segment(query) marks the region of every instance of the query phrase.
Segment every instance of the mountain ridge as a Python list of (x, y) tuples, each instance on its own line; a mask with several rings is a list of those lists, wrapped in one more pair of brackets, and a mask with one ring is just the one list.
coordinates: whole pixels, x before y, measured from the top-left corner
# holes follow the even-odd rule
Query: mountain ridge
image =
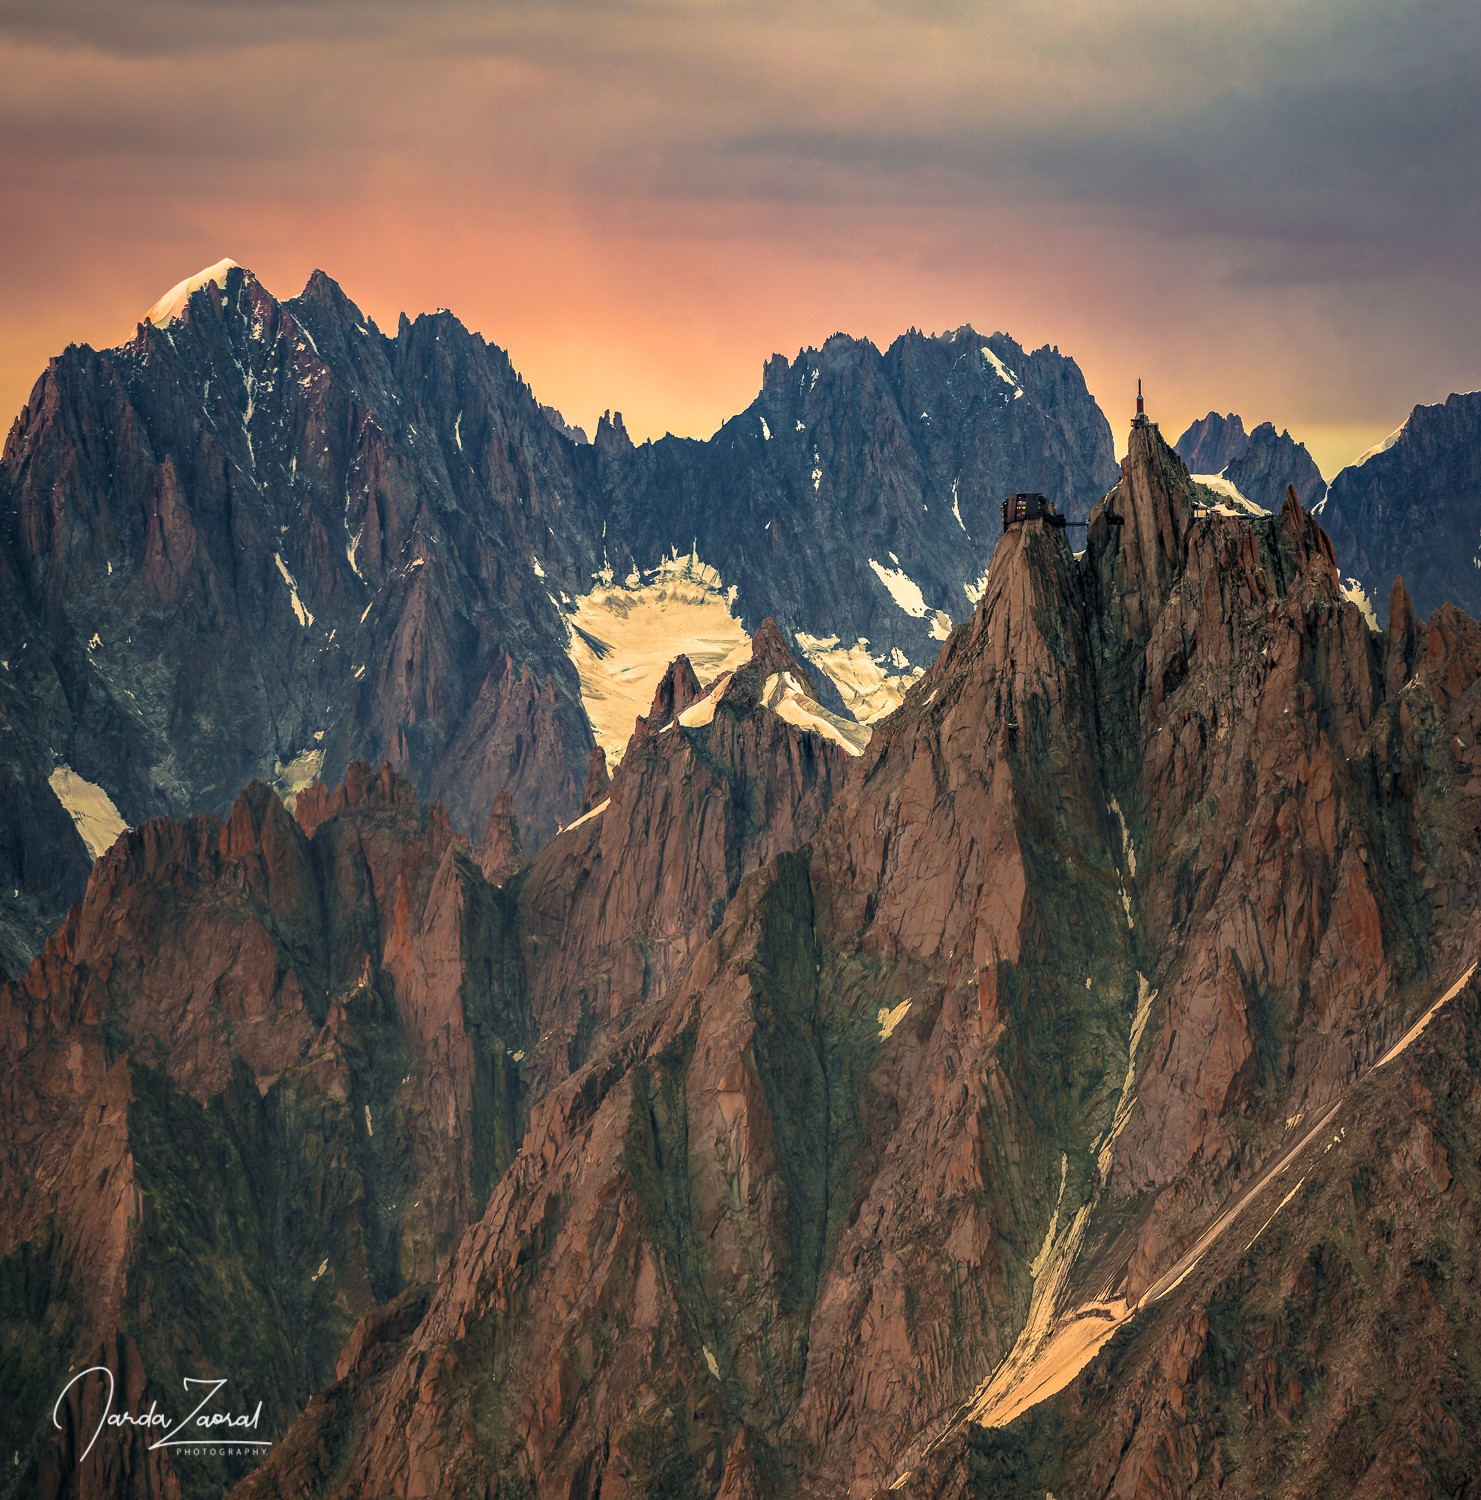
[[(80, 859), (65, 862), (60, 881), (39, 879), (30, 830), (58, 817), (45, 786), (58, 763), (111, 799), (125, 822), (227, 808), (254, 776), (290, 795), (319, 775), (339, 780), (351, 759), (391, 760), (465, 832), (477, 833), (507, 787), (529, 846), (536, 849), (578, 806), (594, 737), (620, 755), (632, 717), (601, 718), (629, 652), (633, 612), (658, 622), (675, 586), (691, 590), (695, 616), (742, 635), (770, 616), (805, 654), (833, 713), (882, 712), (933, 652), (947, 621), (966, 613), (994, 543), (991, 496), (1021, 469), (1067, 504), (1099, 488), (1111, 461), (1110, 432), (1071, 361), (957, 331), (960, 344), (898, 341), (887, 354), (840, 336), (805, 355), (804, 390), (769, 389), (706, 444), (673, 438), (635, 446), (608, 416), (587, 445), (560, 433), (505, 354), (443, 312), (399, 321), (395, 338), (384, 336), (321, 270), (295, 299), (278, 301), (235, 265), (186, 294), (178, 315), (108, 352), (74, 346), (50, 364), (10, 431), (0, 463), (1, 707), (11, 731), (9, 865), (31, 906), (6, 908), (7, 949), (17, 970), (81, 892)], [(908, 417), (917, 399), (936, 402), (936, 419)], [(996, 367), (1021, 364), (1028, 395)]]

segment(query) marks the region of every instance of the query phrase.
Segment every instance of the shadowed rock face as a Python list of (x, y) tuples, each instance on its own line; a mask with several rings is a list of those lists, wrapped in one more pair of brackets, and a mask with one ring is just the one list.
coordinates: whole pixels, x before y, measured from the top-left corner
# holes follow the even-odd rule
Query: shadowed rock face
[(1305, 447), (1283, 430), (1278, 434), (1272, 422), (1261, 423), (1247, 435), (1239, 416), (1224, 417), (1214, 413), (1195, 423), (1179, 438), (1175, 450), (1193, 474), (1205, 475), (1223, 474), (1247, 499), (1269, 511), (1280, 510), (1288, 486), (1295, 486), (1299, 502), (1308, 508), (1318, 507), (1327, 492), (1327, 485)]
[(1250, 435), (1244, 452), (1226, 465), (1224, 475), (1247, 498), (1269, 510), (1279, 510), (1288, 488), (1294, 486), (1299, 502), (1309, 509), (1319, 505), (1327, 493), (1327, 485), (1303, 444), (1295, 441), (1285, 429), (1277, 434), (1274, 424), (1266, 422), (1256, 427)]
[[(1101, 494), (1114, 470), (1109, 428), (1072, 361), (964, 330), (943, 340), (907, 335), (885, 352), (846, 337), (771, 363), (762, 396), (707, 443), (672, 438), (635, 448), (617, 417), (584, 444), (540, 407), (506, 356), (442, 311), (383, 336), (322, 272), (295, 298), (278, 301), (239, 267), (192, 296), (183, 317), (108, 352), (73, 346), (51, 363), (11, 430), (0, 465), (0, 703), (7, 725), (10, 796), (0, 796), (0, 856), (35, 915), (5, 913), (0, 956), (17, 973), (83, 889), (75, 848), (41, 878), (59, 811), (45, 784), (56, 762), (104, 789), (130, 826), (156, 815), (225, 814), (246, 782), (340, 782), (351, 759), (389, 760), (423, 797), (442, 801), (456, 829), (476, 837), (505, 787), (532, 850), (579, 808), (592, 740), (568, 646), (567, 610), (609, 566), (620, 580), (681, 550), (717, 568), (749, 630), (773, 615), (788, 640), (800, 629), (926, 665), (936, 649), (936, 609), (960, 618), (996, 540), (992, 514), (1000, 491), (1037, 486), (1072, 508)], [(869, 561), (922, 589), (930, 616), (901, 606)]]
[(1331, 537), (1342, 570), (1358, 579), (1379, 611), (1394, 577), (1402, 573), (1416, 609), (1423, 617), (1449, 602), (1473, 617), (1481, 616), (1481, 571), (1475, 563), (1481, 512), (1481, 393), (1453, 394), (1440, 404), (1416, 407), (1386, 448), (1347, 468), (1334, 479), (1320, 518)]
[(84, 888), (93, 861), (76, 827), (48, 783), (48, 776), (15, 734), (0, 729), (0, 977), (22, 973), (56, 926), (57, 918)]
[(1191, 424), (1174, 445), (1175, 450), (1193, 474), (1219, 474), (1230, 461), (1243, 457), (1249, 442), (1241, 417), (1235, 414), (1224, 416), (1211, 411), (1206, 417)]
[[(546, 846), (520, 889), (539, 1049), (525, 1141), (422, 1315), (362, 1348), (239, 1494), (874, 1495), (910, 1469), (904, 1494), (995, 1495), (1026, 1478), (1058, 1493), (1210, 1494), (1241, 1465), (1234, 1493), (1289, 1492), (1293, 1474), (1457, 1473), (1466, 1416), (1462, 1355), (1415, 1381), (1416, 1353), (1450, 1315), (1473, 1327), (1472, 1301), (1437, 1285), (1475, 1259), (1474, 1211), (1452, 1192), (1458, 1158), (1478, 1159), (1467, 1062), (1481, 1036), (1474, 990), (1382, 1071), (1371, 1066), (1471, 960), (1481, 808), (1481, 628), (1449, 608), (1418, 626), (1400, 590), (1382, 638), (1342, 599), (1330, 543), (1292, 494), (1268, 521), (1196, 512), (1183, 462), (1147, 427), (1134, 430), (1109, 526), (1097, 510), (1082, 558), (1041, 521), (1014, 528), (999, 547), (982, 604), (871, 742), (806, 844), (744, 869), (712, 925), (648, 937), (649, 970), (619, 947), (635, 928), (625, 890), (694, 891), (720, 867), (707, 819), (659, 817), (724, 743), (732, 767), (748, 754), (718, 708), (706, 747), (675, 728), (637, 738), (613, 783), (608, 810)], [(1313, 1122), (1352, 1119), (1355, 1146), (1313, 1138), (1293, 1169), (1313, 1184), (1266, 1241), (1258, 1229), (1285, 1186), (1111, 1343), (1074, 1384), (1005, 1430), (971, 1430), (966, 1405), (1012, 1349), (1031, 1360), (1068, 1309), (1133, 1304)], [(1334, 1374), (1323, 1351), (1356, 1349), (1352, 1320), (1387, 1329), (1382, 1361)], [(574, 985), (609, 964), (581, 1044)], [(549, 950), (604, 934), (566, 967)], [(1423, 1253), (1425, 1292), (1398, 1290)]]
[[(690, 728), (677, 721), (697, 687), (683, 658), (672, 664), (606, 792), (607, 806), (554, 840), (537, 857), (521, 892), (528, 970), (538, 1001), (541, 1037), (528, 1065), (541, 1093), (621, 1034), (638, 1008), (663, 996), (717, 927), (742, 881), (778, 855), (806, 845), (846, 781), (851, 758), (839, 745), (787, 721), (726, 688), (710, 722)], [(752, 661), (731, 680), (789, 671), (802, 682), (808, 679), (769, 620), (754, 637)]]

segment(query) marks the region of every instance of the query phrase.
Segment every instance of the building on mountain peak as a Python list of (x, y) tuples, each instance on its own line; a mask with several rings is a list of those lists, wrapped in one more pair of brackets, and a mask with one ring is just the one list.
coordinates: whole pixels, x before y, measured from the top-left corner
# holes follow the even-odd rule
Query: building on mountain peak
[(1141, 378), (1138, 378), (1138, 392), (1136, 400), (1136, 412), (1132, 422), (1133, 427), (1143, 427), (1156, 425), (1149, 422), (1145, 412)]

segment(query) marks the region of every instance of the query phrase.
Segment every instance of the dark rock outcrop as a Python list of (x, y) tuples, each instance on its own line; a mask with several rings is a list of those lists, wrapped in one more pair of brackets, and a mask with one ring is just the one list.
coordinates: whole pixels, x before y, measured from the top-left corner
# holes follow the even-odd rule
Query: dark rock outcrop
[(607, 765), (605, 753), (599, 746), (594, 746), (589, 759), (587, 776), (581, 804), (579, 810), (582, 815), (588, 812), (606, 797), (611, 780)]
[(526, 864), (524, 850), (512, 799), (507, 788), (503, 788), (496, 799), (489, 818), (479, 856), (480, 869), (491, 885), (502, 886)]
[[(74, 824), (6, 715), (0, 719), (0, 980), (23, 974), (56, 926), (58, 918), (84, 888), (93, 861)], [(5, 700), (5, 685), (0, 682), (0, 704)]]
[(1448, 602), (1474, 617), (1481, 616), (1481, 567), (1476, 562), (1481, 524), (1481, 393), (1453, 394), (1438, 405), (1419, 405), (1386, 445), (1336, 476), (1319, 517), (1331, 537), (1342, 572), (1356, 578), (1380, 612), (1394, 576), (1402, 573), (1421, 618)]
[(504, 784), (537, 842), (575, 805), (590, 743), (560, 611), (529, 570), (536, 555), (556, 586), (574, 590), (599, 562), (588, 544), (602, 524), (588, 489), (572, 477), (572, 445), (553, 431), (506, 358), (444, 313), (404, 324), (396, 340), (382, 337), (329, 279), (316, 272), (301, 296), (279, 303), (248, 273), (236, 268), (192, 297), (185, 316), (105, 353), (74, 347), (52, 362), (11, 431), (0, 468), (6, 598), (3, 654), (23, 657), (30, 711), (12, 716), (18, 736), (104, 788), (132, 826), (156, 814), (225, 811), (246, 781), (279, 777), (293, 762), (340, 780), (350, 759), (393, 760), (423, 795), (442, 798), (460, 829), (478, 827)]
[(573, 442), (579, 444), (587, 444), (589, 440), (584, 429), (567, 423), (560, 411), (551, 406), (542, 404), (540, 408), (542, 414), (555, 430)]

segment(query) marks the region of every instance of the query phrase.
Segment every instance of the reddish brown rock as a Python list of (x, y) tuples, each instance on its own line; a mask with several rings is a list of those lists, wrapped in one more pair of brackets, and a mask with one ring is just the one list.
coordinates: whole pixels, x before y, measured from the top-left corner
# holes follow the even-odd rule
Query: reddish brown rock
[[(470, 1004), (499, 994), (530, 1007), (520, 1066), (529, 1124), (482, 1212), (459, 1237), (427, 1302), (365, 1317), (328, 1385), (240, 1496), (476, 1493), (871, 1496), (889, 1491), (965, 1497), (1002, 1481), (1069, 1494), (1307, 1493), (1324, 1469), (1364, 1454), (1350, 1490), (1459, 1489), (1473, 1401), (1458, 1353), (1431, 1379), (1419, 1351), (1470, 1347), (1481, 1159), (1481, 999), (1463, 986), (1424, 1036), (1382, 1069), (1373, 1066), (1471, 960), (1481, 888), (1481, 628), (1452, 612), (1377, 639), (1346, 601), (1323, 533), (1294, 501), (1264, 520), (1211, 511), (1153, 427), (1139, 425), (1114, 494), (1092, 516), (1084, 555), (1042, 520), (1016, 526), (1001, 539), (982, 601), (858, 759), (755, 705), (773, 640), (726, 685), (708, 725), (672, 722), (687, 679), (677, 663), (609, 787), (607, 803), (556, 836), (504, 893), (467, 878), (468, 855), (429, 818), (394, 870), (369, 838), (369, 898), (338, 876), (322, 922), (352, 958), (343, 911), (375, 912), (380, 964), (433, 1118), (462, 1131), (458, 1028), (481, 1035)], [(1109, 1320), (1235, 1216), (1239, 1220), (1162, 1300), (1148, 1302), (1064, 1389), (1005, 1433), (968, 1433), (967, 1408), (1012, 1352), (1071, 1308)], [(254, 879), (296, 892), (300, 829), (255, 803), (218, 834)], [(86, 908), (33, 970), (36, 1002), (101, 1015), (104, 998), (77, 964)], [(368, 834), (336, 844), (336, 869), (351, 869)], [(506, 932), (518, 901), (518, 952), (473, 933)], [(309, 852), (355, 810), (318, 826)]]
[(701, 686), (687, 657), (681, 654), (672, 661), (660, 680), (648, 715), (638, 721), (638, 733), (647, 730), (655, 733), (669, 724), (702, 695)]
[[(1446, 617), (1430, 630), (1418, 679), (1386, 695), (1385, 650), (1341, 596), (1329, 545), (1298, 505), (1254, 522), (1203, 510), (1178, 459), (1141, 427), (1110, 503), (1124, 529), (1094, 516), (1084, 559), (1040, 521), (1012, 529), (1000, 544), (982, 604), (875, 737), (811, 841), (742, 877), (715, 925), (692, 937), (719, 859), (672, 852), (714, 848), (708, 760), (737, 765), (750, 724), (726, 695), (704, 747), (673, 730), (634, 740), (602, 813), (543, 851), (526, 886), (532, 983), (542, 1032), (537, 1106), (522, 1151), (394, 1367), (365, 1365), (345, 1374), (366, 1428), (342, 1448), (333, 1494), (488, 1487), (514, 1471), (538, 1494), (645, 1493), (682, 1475), (703, 1491), (872, 1496), (917, 1464), (930, 1495), (972, 1492), (964, 1449), (927, 1445), (1020, 1336), (1039, 1264), (1063, 1246), (1071, 1287), (1143, 1287), (1167, 1268), (1286, 1134), (1286, 1116), (1319, 1109), (1399, 1033), (1426, 973), (1455, 961), (1479, 890), (1473, 844), (1448, 832), (1468, 817), (1478, 632)], [(1215, 1313), (1180, 1302), (1133, 1406), (1111, 1383), (1082, 1428), (1100, 1493), (1184, 1493), (1229, 1460), (1188, 1414), (1204, 1409)], [(1319, 1398), (1278, 1360), (1249, 1370), (1257, 1408), (1302, 1422)], [(1441, 1187), (1455, 1153), (1408, 1136), (1391, 1169)], [(504, 1416), (498, 1438), (472, 1426), (461, 1393), (471, 1387)], [(498, 1373), (468, 1360), (475, 1346), (511, 1351)], [(331, 1439), (312, 1419), (294, 1440), (304, 1455)], [(651, 917), (673, 911), (687, 924), (669, 933)], [(272, 1467), (244, 1493), (274, 1493)]]
[[(249, 787), (226, 819), (153, 820), (124, 836), (95, 868), (86, 898), (21, 981), (0, 988), (6, 1153), (0, 1159), (0, 1263), (41, 1265), (52, 1279), (50, 1327), (66, 1334), (35, 1379), (60, 1393), (58, 1373), (129, 1352), (130, 1390), (173, 1408), (180, 1375), (206, 1376), (225, 1361), (239, 1382), (256, 1382), (269, 1425), (281, 1432), (311, 1389), (325, 1382), (357, 1316), (412, 1283), (434, 1279), (515, 1148), (523, 1119), (518, 1066), (506, 1057), (530, 1041), (518, 979), (501, 986), (501, 967), (516, 957), (511, 907), (503, 914), (440, 808), (424, 809), (400, 777), (355, 763), (345, 786), (306, 792), (296, 822), (264, 786)], [(90, 1460), (104, 1494), (180, 1494), (168, 1455), (124, 1462), (136, 1479), (105, 1479), (124, 1450), (110, 1440), (106, 1459)], [(67, 1493), (80, 1445), (74, 1431), (36, 1449), (36, 1495)], [(218, 1464), (185, 1484), (187, 1494), (243, 1471)], [(253, 1327), (289, 1329), (259, 1348)]]
[(849, 772), (848, 752), (815, 732), (800, 729), (767, 710), (723, 698), (710, 724), (689, 728), (675, 721), (697, 684), (687, 661), (679, 657), (665, 674), (649, 718), (641, 720), (607, 792), (606, 808), (572, 826), (538, 855), (522, 895), (528, 973), (543, 1035), (532, 1063), (539, 1088), (579, 1066), (597, 1043), (620, 1032), (632, 1008), (664, 995), (687, 961), (714, 930), (741, 880), (778, 854), (801, 846), (812, 836)]
[(801, 666), (773, 619), (767, 616), (752, 639), (752, 663), (765, 677), (784, 672), (790, 673), (809, 698), (817, 699), (816, 688), (811, 674)]
[(525, 860), (513, 800), (507, 788), (502, 789), (492, 808), (479, 856), (480, 869), (491, 885), (502, 886), (525, 865)]
[(606, 797), (611, 783), (611, 778), (608, 770), (605, 751), (599, 746), (594, 746), (589, 760), (587, 776), (581, 805), (579, 810), (582, 815), (588, 812)]

